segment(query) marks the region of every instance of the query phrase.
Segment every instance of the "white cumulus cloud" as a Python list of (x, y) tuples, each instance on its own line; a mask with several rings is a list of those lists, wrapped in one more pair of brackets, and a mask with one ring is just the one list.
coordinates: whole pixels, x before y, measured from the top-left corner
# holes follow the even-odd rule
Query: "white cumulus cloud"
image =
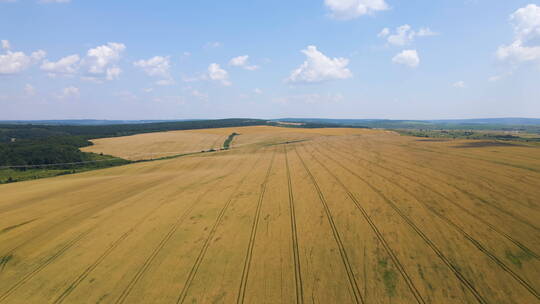
[(377, 35), (382, 38), (386, 38), (389, 43), (393, 45), (402, 46), (412, 43), (416, 37), (424, 37), (438, 35), (438, 33), (434, 32), (428, 28), (422, 28), (417, 31), (413, 30), (411, 26), (406, 24), (396, 28), (393, 34), (391, 32), (388, 28), (385, 28)]
[(55, 62), (49, 61), (45, 59), (41, 66), (41, 70), (45, 71), (53, 75), (61, 74), (68, 75), (77, 73), (79, 66), (80, 59), (79, 55), (74, 55), (66, 56)]
[(512, 44), (499, 47), (496, 53), (498, 59), (503, 60), (508, 60), (516, 62), (522, 62), (540, 60), (540, 46), (524, 46), (522, 40), (515, 40)]
[(156, 82), (156, 84), (161, 85), (170, 85), (174, 83), (174, 82), (171, 76), (170, 71), (171, 66), (170, 57), (155, 56), (147, 60), (141, 60), (134, 62), (134, 66), (141, 68), (146, 74), (152, 77), (157, 77), (162, 79)]
[(350, 61), (345, 58), (331, 58), (318, 51), (316, 46), (311, 45), (302, 51), (307, 57), (303, 64), (291, 72), (290, 76), (286, 80), (287, 82), (294, 83), (317, 83), (332, 80), (352, 78), (352, 73), (347, 67)]
[(0, 55), (0, 74), (16, 74), (21, 72), (27, 69), (33, 64), (37, 63), (43, 59), (46, 55), (45, 51), (40, 50), (33, 52), (29, 55), (27, 55), (23, 52), (12, 52), (10, 49), (9, 41), (3, 39), (2, 43), (3, 47), (6, 51), (6, 53)]
[(496, 52), (496, 57), (502, 61), (509, 61), (514, 63), (518, 63), (536, 61), (540, 62), (540, 45), (536, 44), (540, 35), (540, 7), (534, 4), (530, 4), (518, 9), (510, 16), (510, 20), (513, 26), (515, 34), (513, 42), (508, 45), (501, 45)]
[(410, 67), (415, 68), (419, 65), (420, 61), (419, 55), (418, 54), (416, 50), (405, 50), (393, 57), (392, 61), (397, 64), (401, 64), (406, 65)]
[(522, 40), (528, 40), (540, 36), (540, 7), (534, 4), (531, 4), (519, 9), (510, 16), (510, 20), (512, 21), (516, 35), (516, 38)]
[(249, 57), (248, 55), (241, 55), (243, 56), (238, 56), (233, 58), (229, 61), (229, 65), (232, 66), (244, 68), (244, 69), (252, 71), (256, 70), (260, 67), (256, 65), (251, 65), (248, 63)]
[(107, 80), (111, 80), (117, 78), (121, 71), (121, 70), (116, 64), (121, 57), (121, 54), (125, 51), (126, 47), (124, 44), (111, 42), (104, 45), (93, 48), (87, 51), (87, 55), (83, 61), (84, 66), (88, 69), (88, 73), (94, 77), (105, 76)]
[(209, 65), (208, 70), (208, 75), (209, 79), (220, 82), (224, 85), (226, 86), (230, 86), (232, 84), (229, 78), (228, 72), (220, 67), (220, 65), (216, 63), (213, 63)]
[(331, 12), (331, 16), (338, 19), (353, 19), (367, 14), (371, 14), (375, 12), (380, 11), (388, 10), (389, 8), (388, 4), (383, 0), (325, 0), (324, 2), (326, 6)]

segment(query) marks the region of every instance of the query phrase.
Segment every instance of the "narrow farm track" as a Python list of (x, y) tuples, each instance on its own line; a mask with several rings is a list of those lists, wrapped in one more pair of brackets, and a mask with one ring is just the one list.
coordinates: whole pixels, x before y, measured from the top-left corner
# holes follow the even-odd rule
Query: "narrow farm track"
[(343, 263), (347, 272), (351, 289), (353, 290), (355, 302), (358, 303), (364, 303), (361, 292), (360, 292), (357, 281), (344, 245), (341, 239), (339, 232), (336, 227), (332, 214), (329, 208), (325, 197), (321, 191), (320, 188), (308, 167), (306, 165), (303, 159), (295, 148), (295, 151), (316, 190), (321, 203), (322, 203), (329, 223), (332, 229), (333, 234), (336, 242), (338, 246)]
[(62, 247), (53, 255), (48, 258), (42, 263), (35, 268), (35, 269), (28, 273), (14, 284), (6, 291), (0, 295), (0, 303), (5, 301), (11, 294), (25, 283), (31, 279), (44, 268), (48, 265), (52, 263), (61, 256), (74, 245), (80, 240), (88, 234), (92, 230), (86, 230), (73, 239), (69, 241)]
[[(246, 180), (249, 174), (249, 170), (248, 172), (237, 185), (231, 195), (227, 200), (220, 212), (205, 241), (191, 269), (177, 300), (177, 303), (182, 303), (186, 300), (187, 293), (193, 281), (209, 247), (218, 227), (223, 219), (224, 215), (234, 199), (237, 192), (240, 187)], [(256, 166), (260, 159), (258, 159), (253, 165), (252, 169)]]
[(238, 134), (232, 149), (135, 164), (46, 179), (0, 185), (0, 303), (297, 303), (382, 303), (386, 304), (539, 303), (540, 251), (540, 198), (539, 147), (518, 145), (474, 146), (474, 141), (424, 141), (381, 130), (336, 128), (312, 129), (259, 126), (158, 133), (139, 136), (105, 139), (92, 148), (135, 158), (150, 157), (173, 151), (202, 150), (218, 146), (232, 133)]
[(254, 218), (249, 241), (248, 248), (247, 248), (244, 266), (242, 272), (242, 277), (241, 282), (238, 293), (237, 303), (244, 303), (247, 285), (249, 273), (252, 261), (253, 255), (253, 249), (255, 244), (260, 217), (261, 209), (265, 194), (269, 176), (274, 163), (275, 155), (275, 151), (272, 156), (272, 159), (266, 173), (265, 178), (261, 187)]
[(304, 298), (302, 276), (301, 272), (300, 255), (298, 240), (298, 234), (297, 229), (294, 196), (292, 185), (289, 162), (287, 148), (288, 147), (284, 146), (284, 150), (286, 161), (287, 184), (289, 204), (290, 211), (291, 231), (293, 254), (294, 267), (295, 277), (295, 287), (296, 303), (300, 304), (304, 303)]

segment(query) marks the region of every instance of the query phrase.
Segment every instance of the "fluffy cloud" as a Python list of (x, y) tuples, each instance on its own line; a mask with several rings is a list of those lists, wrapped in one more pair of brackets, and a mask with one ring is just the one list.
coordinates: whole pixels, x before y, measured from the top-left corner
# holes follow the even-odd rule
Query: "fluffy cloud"
[(213, 63), (209, 65), (208, 70), (208, 75), (209, 79), (220, 82), (224, 85), (229, 87), (232, 83), (230, 82), (228, 72), (220, 67), (220, 65), (216, 63)]
[(377, 11), (381, 11), (389, 9), (388, 4), (383, 0), (325, 0), (324, 2), (327, 7), (331, 12), (331, 16), (338, 19), (351, 19), (359, 17), (367, 14), (371, 14)]
[(405, 50), (393, 57), (392, 61), (397, 64), (401, 64), (406, 65), (410, 67), (415, 68), (419, 65), (420, 61), (420, 59), (416, 50)]
[(83, 61), (84, 66), (88, 69), (88, 73), (92, 75), (91, 77), (105, 76), (107, 80), (111, 80), (117, 78), (121, 71), (121, 70), (116, 64), (127, 47), (121, 43), (109, 43), (104, 45), (88, 50), (86, 58)]
[(465, 82), (463, 81), (458, 81), (452, 84), (452, 86), (456, 88), (465, 88), (466, 86)]
[(146, 60), (141, 60), (134, 62), (134, 66), (141, 68), (148, 75), (152, 77), (157, 77), (163, 79), (157, 81), (156, 84), (161, 85), (170, 85), (174, 83), (170, 74), (171, 63), (170, 62), (170, 57), (156, 56)]
[(74, 55), (66, 56), (55, 62), (51, 62), (45, 59), (41, 66), (40, 69), (49, 73), (53, 76), (60, 74), (69, 75), (77, 73), (79, 66), (80, 59), (79, 55)]
[(516, 38), (524, 41), (540, 36), (540, 7), (534, 4), (530, 4), (525, 7), (519, 9), (510, 16), (510, 20), (512, 21), (516, 35)]
[(515, 11), (510, 17), (515, 33), (514, 40), (511, 44), (500, 46), (496, 52), (497, 58), (502, 61), (508, 61), (516, 63), (535, 61), (540, 61), (540, 45), (534, 45), (535, 42), (540, 35), (540, 7), (534, 4), (530, 4)]
[(433, 36), (438, 34), (427, 28), (422, 28), (418, 31), (414, 31), (410, 25), (407, 24), (400, 26), (395, 29), (394, 34), (392, 34), (389, 28), (384, 28), (378, 35), (378, 37), (385, 38), (387, 39), (388, 43), (399, 46), (403, 46), (412, 43), (416, 37), (420, 37)]
[(253, 71), (258, 69), (260, 67), (256, 65), (252, 65), (248, 64), (249, 55), (243, 55), (241, 56), (236, 57), (232, 58), (229, 62), (229, 65), (237, 67), (241, 67), (247, 70)]
[(170, 58), (168, 57), (156, 56), (147, 60), (141, 60), (134, 62), (134, 66), (142, 68), (149, 76), (167, 78), (170, 76)]
[(120, 43), (108, 43), (108, 44), (96, 47), (88, 50), (86, 56), (83, 58), (76, 54), (64, 57), (55, 62), (46, 60), (42, 63), (40, 68), (52, 77), (59, 75), (74, 75), (83, 70), (82, 79), (100, 83), (103, 79), (110, 80), (118, 79), (122, 71), (117, 64), (126, 48), (124, 44)]
[(345, 58), (331, 58), (326, 56), (321, 52), (317, 50), (316, 46), (308, 46), (306, 49), (301, 51), (307, 56), (306, 61), (296, 69), (292, 71), (290, 76), (286, 80), (287, 82), (294, 83), (317, 83), (331, 80), (342, 79), (346, 79), (352, 77), (352, 73), (347, 67), (349, 60)]
[(540, 60), (540, 46), (524, 46), (522, 40), (515, 40), (511, 45), (503, 46), (499, 47), (496, 54), (499, 60), (509, 60), (515, 62), (522, 62)]
[(254, 93), (259, 95), (263, 93), (263, 91), (259, 88), (255, 88), (253, 91)]
[(36, 51), (28, 55), (22, 52), (14, 52), (10, 51), (10, 43), (6, 40), (2, 40), (2, 45), (6, 52), (5, 54), (0, 54), (0, 74), (16, 74), (21, 72), (25, 70), (31, 66), (31, 65), (36, 63), (43, 59), (46, 55), (45, 51), (41, 50)]

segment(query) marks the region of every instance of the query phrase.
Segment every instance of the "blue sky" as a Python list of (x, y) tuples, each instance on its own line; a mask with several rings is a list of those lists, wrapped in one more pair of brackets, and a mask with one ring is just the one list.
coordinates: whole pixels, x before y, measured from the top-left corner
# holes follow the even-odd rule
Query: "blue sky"
[(532, 1), (478, 0), (398, 1), (394, 0), (198, 1), (0, 0), (0, 119), (167, 119), (249, 117), (266, 118), (297, 117), (421, 119), (500, 117), (540, 117), (540, 3)]

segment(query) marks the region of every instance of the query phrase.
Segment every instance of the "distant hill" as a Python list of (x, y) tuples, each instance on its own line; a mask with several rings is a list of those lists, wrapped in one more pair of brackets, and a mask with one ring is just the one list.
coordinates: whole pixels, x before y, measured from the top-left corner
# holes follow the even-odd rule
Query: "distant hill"
[(285, 118), (272, 121), (303, 123), (316, 124), (330, 124), (346, 126), (374, 128), (397, 129), (414, 129), (437, 130), (443, 129), (454, 130), (489, 130), (512, 131), (521, 131), (535, 133), (540, 133), (540, 119), (532, 118), (498, 118), (476, 119), (462, 119), (440, 120), (396, 120), (374, 119), (333, 119), (311, 118)]
[(458, 119), (436, 120), (402, 120), (380, 119), (336, 119), (314, 118), (283, 118), (273, 120), (273, 121), (296, 122), (324, 123), (341, 124), (351, 124), (355, 125), (360, 124), (401, 124), (405, 125), (410, 124), (485, 124), (510, 125), (540, 125), (540, 118), (496, 118), (474, 119)]

